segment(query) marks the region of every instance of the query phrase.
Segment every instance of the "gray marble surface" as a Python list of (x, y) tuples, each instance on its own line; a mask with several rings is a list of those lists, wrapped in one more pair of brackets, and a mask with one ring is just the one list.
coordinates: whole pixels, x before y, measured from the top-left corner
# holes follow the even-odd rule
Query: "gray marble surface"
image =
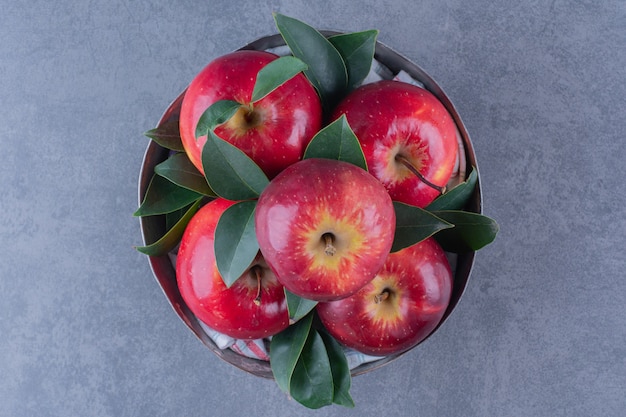
[[(626, 5), (623, 0), (579, 1), (399, 1), (147, 1), (23, 2), (0, 0), (0, 140), (3, 148), (0, 166), (0, 417), (43, 416), (345, 416), (623, 416), (626, 411), (626, 283), (625, 279), (626, 191), (624, 186), (626, 150)], [(272, 10), (296, 17), (322, 29), (360, 30), (379, 28), (381, 40), (419, 64), (440, 83), (457, 107), (472, 137), (480, 166), (486, 214), (497, 219), (502, 229), (496, 242), (478, 254), (470, 285), (453, 315), (430, 340), (390, 365), (352, 381), (356, 409), (328, 408), (313, 413), (285, 397), (272, 381), (258, 379), (221, 362), (192, 335), (170, 308), (152, 276), (146, 258), (132, 249), (141, 242), (138, 220), (131, 216), (137, 205), (136, 186), (142, 156), (148, 141), (141, 133), (155, 125), (166, 106), (210, 59), (274, 31)]]

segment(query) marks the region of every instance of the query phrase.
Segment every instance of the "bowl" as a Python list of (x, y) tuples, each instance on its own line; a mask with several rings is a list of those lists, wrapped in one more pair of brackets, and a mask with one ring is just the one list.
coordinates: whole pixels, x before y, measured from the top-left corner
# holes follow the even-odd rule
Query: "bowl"
[[(166, 298), (178, 316), (203, 344), (219, 358), (232, 365), (251, 374), (265, 378), (273, 378), (269, 362), (243, 356), (230, 349), (220, 349), (207, 334), (196, 316), (192, 313), (183, 300), (179, 291), (176, 280), (175, 263), (172, 256), (148, 256), (151, 270)], [(459, 149), (459, 166), (478, 167), (473, 147), (468, 133), (456, 109), (443, 90), (430, 75), (417, 65), (381, 42), (376, 42), (374, 64), (392, 77), (402, 74), (416, 81), (436, 96), (446, 108), (455, 122), (458, 129)], [(439, 324), (422, 343), (442, 326), (458, 304), (467, 286), (474, 261), (475, 252), (449, 255), (454, 273), (454, 281), (450, 302)], [(168, 158), (170, 151), (151, 141), (145, 152), (139, 176), (139, 202), (142, 201), (154, 172), (155, 166)], [(154, 242), (165, 233), (165, 216), (140, 217), (140, 225), (144, 245)], [(244, 46), (239, 50), (272, 50), (286, 46), (280, 34), (260, 38)], [(353, 376), (366, 373), (392, 362), (407, 352), (403, 352), (359, 365), (350, 371)], [(185, 90), (167, 108), (159, 121), (158, 126), (178, 119)], [(482, 214), (482, 197), (479, 179), (465, 210), (476, 213)], [(322, 31), (323, 35), (328, 37), (342, 32)], [(463, 180), (463, 169), (459, 180)]]

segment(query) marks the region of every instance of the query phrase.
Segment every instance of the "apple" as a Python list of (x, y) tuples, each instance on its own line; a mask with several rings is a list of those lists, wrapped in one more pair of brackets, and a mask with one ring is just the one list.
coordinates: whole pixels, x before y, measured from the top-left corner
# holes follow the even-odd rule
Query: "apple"
[(186, 228), (182, 238), (176, 261), (177, 282), (183, 299), (190, 309), (198, 318), (212, 329), (237, 339), (258, 339), (273, 335), (288, 327), (289, 318), (283, 286), (278, 281), (261, 256), (257, 257), (248, 270), (227, 289), (216, 266), (214, 247), (215, 228), (222, 213), (235, 202), (218, 198), (203, 206), (194, 216)]
[(301, 159), (305, 148), (309, 141), (320, 128), (322, 121), (322, 110), (320, 98), (314, 88), (303, 74), (299, 73), (263, 98), (255, 102), (250, 101), (258, 72), (279, 56), (263, 51), (244, 50), (230, 53), (213, 60), (192, 80), (185, 93), (181, 106), (179, 127), (182, 143), (190, 160), (200, 172), (204, 173), (201, 157), (203, 147), (206, 142), (206, 136), (196, 138), (195, 132), (198, 121), (206, 109), (218, 100), (233, 100), (241, 103), (241, 107), (229, 120), (215, 129), (217, 136), (237, 147), (253, 159), (270, 179), (287, 166)]
[(298, 162), (288, 167), (272, 180), (260, 195), (255, 212), (255, 225), (260, 251), (280, 282), (291, 292), (301, 297), (317, 301), (335, 300), (349, 296), (372, 280), (383, 264), (391, 248), (395, 230), (395, 214), (391, 198), (381, 183), (363, 169), (349, 163), (336, 160), (312, 158)]
[(353, 295), (341, 300), (317, 304), (316, 310), (322, 323), (331, 335), (344, 345), (366, 354), (380, 356), (403, 352), (413, 347), (426, 338), (435, 328), (441, 320), (450, 300), (453, 283), (452, 273), (444, 251), (432, 237), (421, 242), (389, 255), (382, 269), (372, 281)]
[(442, 193), (453, 172), (458, 152), (455, 123), (446, 109), (434, 95), (425, 89), (400, 81), (385, 80), (361, 86), (348, 95), (335, 109), (332, 118), (336, 119), (344, 114), (360, 142), (368, 165), (369, 172), (383, 183), (388, 190), (393, 200), (421, 207), (425, 207)]

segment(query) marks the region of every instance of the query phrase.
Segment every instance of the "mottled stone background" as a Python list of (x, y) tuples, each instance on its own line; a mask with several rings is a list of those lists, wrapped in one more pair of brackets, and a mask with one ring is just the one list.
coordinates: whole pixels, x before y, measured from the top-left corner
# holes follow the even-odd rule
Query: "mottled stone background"
[[(115, 0), (0, 2), (0, 258), (0, 417), (43, 416), (345, 416), (623, 416), (626, 408), (626, 255), (626, 168), (626, 4), (622, 0), (579, 1), (370, 1), (131, 1)], [(170, 308), (152, 276), (146, 258), (132, 249), (141, 242), (138, 220), (131, 216), (137, 205), (136, 182), (147, 139), (141, 133), (154, 126), (169, 103), (210, 59), (274, 31), (272, 10), (296, 17), (322, 29), (359, 30), (379, 28), (381, 40), (419, 64), (439, 82), (457, 107), (471, 135), (479, 161), (486, 214), (497, 219), (502, 229), (496, 242), (479, 253), (469, 286), (455, 313), (431, 339), (391, 365), (352, 380), (356, 409), (328, 408), (315, 413), (286, 398), (272, 382), (252, 377), (218, 360), (188, 330)]]

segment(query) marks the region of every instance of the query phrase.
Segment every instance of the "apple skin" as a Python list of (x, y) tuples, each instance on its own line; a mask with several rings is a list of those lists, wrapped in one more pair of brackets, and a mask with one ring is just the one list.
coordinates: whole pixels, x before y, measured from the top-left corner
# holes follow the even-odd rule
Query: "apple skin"
[[(382, 356), (403, 352), (415, 346), (427, 337), (436, 327), (441, 320), (449, 304), (453, 283), (452, 273), (444, 252), (432, 237), (421, 242), (389, 255), (382, 269), (372, 281), (352, 296), (342, 300), (317, 304), (316, 310), (323, 325), (333, 337), (346, 346), (369, 355)], [(387, 298), (377, 303), (375, 298), (386, 290), (389, 292)]]
[[(230, 288), (226, 287), (217, 269), (214, 248), (214, 235), (216, 226), (222, 213), (235, 203), (218, 197), (201, 208), (190, 221), (183, 235), (178, 253), (176, 264), (177, 283), (184, 301), (195, 315), (212, 329), (237, 339), (258, 339), (274, 335), (287, 327), (289, 323), (287, 305), (283, 287), (259, 254), (249, 270), (233, 283)], [(258, 282), (253, 267), (260, 268), (262, 290), (260, 299), (255, 303), (258, 293)]]
[(445, 186), (451, 177), (456, 161), (458, 150), (455, 123), (441, 102), (429, 91), (404, 82), (384, 80), (359, 87), (347, 96), (333, 112), (332, 120), (344, 115), (360, 142), (368, 165), (369, 172), (383, 183), (388, 190), (393, 200), (421, 207), (425, 207), (441, 193), (428, 185), (396, 159), (396, 155), (402, 155), (430, 182), (439, 187)]
[(251, 104), (252, 94), (258, 72), (279, 56), (263, 51), (245, 51), (231, 52), (212, 61), (192, 80), (185, 93), (181, 107), (179, 126), (182, 143), (190, 160), (200, 172), (204, 173), (201, 159), (202, 149), (207, 140), (206, 136), (196, 138), (195, 131), (199, 118), (210, 105), (222, 99), (236, 101), (242, 104), (240, 110), (228, 121), (214, 129), (217, 136), (236, 146), (256, 162), (270, 179), (287, 166), (301, 159), (306, 146), (322, 125), (322, 109), (320, 100), (314, 88), (301, 72), (262, 99)]
[[(382, 184), (363, 169), (349, 163), (335, 160), (314, 158), (304, 160), (292, 165), (279, 174), (260, 195), (255, 212), (255, 224), (257, 237), (261, 252), (278, 279), (289, 291), (301, 297), (317, 301), (335, 300), (349, 296), (369, 282), (382, 266), (391, 248), (395, 230), (395, 213), (391, 199)], [(331, 237), (334, 254), (328, 254), (325, 239)]]

